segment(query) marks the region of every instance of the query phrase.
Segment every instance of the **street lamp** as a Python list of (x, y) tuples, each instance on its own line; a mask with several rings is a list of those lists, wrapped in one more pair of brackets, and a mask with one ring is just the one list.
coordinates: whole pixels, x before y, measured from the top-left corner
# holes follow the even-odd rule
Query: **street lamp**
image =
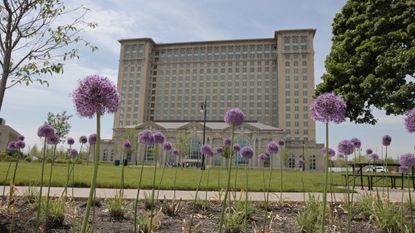
[[(200, 104), (200, 112), (203, 112), (204, 114), (204, 119), (203, 132), (203, 136), (202, 145), (206, 144), (205, 143), (206, 124), (207, 104), (207, 100), (205, 96), (205, 101)], [(201, 170), (205, 170), (205, 156), (202, 152)]]

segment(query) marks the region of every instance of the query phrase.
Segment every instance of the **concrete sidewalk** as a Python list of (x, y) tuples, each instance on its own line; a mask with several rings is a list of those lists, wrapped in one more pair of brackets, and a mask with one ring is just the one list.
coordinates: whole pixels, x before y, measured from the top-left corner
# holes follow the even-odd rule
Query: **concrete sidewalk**
[[(302, 202), (304, 199), (304, 194), (301, 192), (283, 192), (282, 195), (283, 200), (287, 201)], [(402, 197), (402, 192), (404, 192), (404, 201), (406, 201), (408, 197), (408, 190), (406, 189), (402, 190), (398, 189), (389, 190), (390, 196), (390, 200), (394, 202), (400, 202)], [(223, 199), (224, 192), (212, 191), (198, 191), (198, 199), (204, 199), (206, 194), (209, 200), (218, 200), (221, 196)], [(96, 191), (96, 196), (99, 198), (112, 198), (120, 189), (97, 188)], [(185, 191), (181, 190), (176, 192), (176, 198), (186, 200), (194, 200), (197, 191), (191, 190)], [(89, 188), (74, 188), (74, 196), (77, 198), (88, 198), (89, 192)], [(159, 199), (173, 199), (174, 191), (170, 190), (159, 190)], [(249, 192), (249, 198), (253, 201), (264, 201), (264, 192)], [(124, 189), (124, 197), (127, 199), (135, 199), (137, 193), (137, 189)], [(51, 187), (51, 196), (59, 197), (63, 193), (64, 187)], [(236, 196), (236, 199), (244, 199), (245, 193), (237, 192), (230, 192), (232, 199)], [(271, 192), (269, 196), (271, 201), (278, 201), (280, 196), (280, 192)], [(23, 195), (29, 187), (27, 186), (17, 186), (17, 195)], [(345, 200), (346, 194), (342, 193), (335, 193), (335, 199), (338, 201)], [(373, 194), (377, 191), (368, 191), (358, 189), (354, 199), (361, 195), (368, 192)], [(147, 196), (151, 195), (151, 190), (141, 190), (139, 198), (143, 199), (146, 193)], [(305, 193), (306, 200), (310, 194), (313, 195), (321, 199), (322, 193)], [(4, 187), (6, 195), (9, 191), (9, 186), (0, 186), (0, 195), (2, 194)], [(47, 187), (43, 187), (43, 195), (46, 195)], [(72, 188), (68, 188), (68, 195), (72, 195)], [(332, 195), (328, 192), (328, 201), (332, 200)], [(382, 188), (379, 188), (379, 192), (382, 193)], [(386, 188), (385, 190), (385, 196), (386, 194)]]

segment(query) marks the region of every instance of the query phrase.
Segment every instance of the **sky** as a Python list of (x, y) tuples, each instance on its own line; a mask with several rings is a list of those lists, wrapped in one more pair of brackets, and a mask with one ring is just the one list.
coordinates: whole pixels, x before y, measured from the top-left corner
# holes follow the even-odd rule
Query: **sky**
[[(315, 84), (321, 83), (321, 75), (325, 72), (324, 61), (330, 50), (331, 44), (331, 25), (335, 15), (345, 3), (345, 0), (260, 0), (256, 1), (246, 0), (157, 0), (151, 1), (133, 0), (88, 0), (82, 1), (68, 0), (64, 3), (70, 8), (76, 7), (81, 3), (90, 10), (86, 16), (85, 21), (98, 23), (97, 28), (84, 31), (80, 36), (100, 48), (95, 53), (80, 45), (80, 59), (65, 62), (63, 75), (44, 76), (50, 83), (49, 88), (35, 83), (29, 86), (17, 85), (7, 90), (0, 117), (6, 119), (6, 123), (25, 136), (29, 147), (41, 141), (36, 135), (37, 129), (46, 119), (48, 112), (59, 113), (66, 111), (73, 115), (70, 121), (72, 126), (69, 136), (77, 139), (82, 135), (88, 135), (95, 132), (95, 120), (81, 117), (75, 112), (71, 94), (81, 79), (90, 74), (97, 74), (108, 77), (116, 83), (117, 77), (120, 46), (117, 40), (128, 38), (151, 37), (157, 43), (255, 38), (273, 37), (275, 30), (313, 28), (317, 30), (314, 40), (315, 60)], [(392, 143), (388, 150), (388, 156), (395, 156), (414, 151), (413, 136), (405, 130), (402, 116), (386, 116), (382, 110), (375, 110), (378, 121), (377, 125), (364, 125), (347, 122), (330, 125), (330, 147), (336, 148), (339, 141), (356, 137), (361, 140), (363, 150), (370, 148), (375, 152), (382, 156), (382, 136), (387, 134), (392, 137)], [(105, 115), (102, 119), (102, 138), (112, 138), (113, 115)], [(317, 122), (317, 143), (325, 142), (325, 126)], [(67, 16), (57, 22), (67, 22), (71, 16)]]

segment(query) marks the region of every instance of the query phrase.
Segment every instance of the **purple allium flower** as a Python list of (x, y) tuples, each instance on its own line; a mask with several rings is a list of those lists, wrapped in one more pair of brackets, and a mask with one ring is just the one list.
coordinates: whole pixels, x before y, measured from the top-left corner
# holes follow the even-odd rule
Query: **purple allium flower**
[[(328, 148), (328, 156), (330, 157), (334, 157), (336, 153), (334, 149), (330, 148)], [(323, 147), (321, 150), (321, 154), (324, 156), (326, 156), (326, 147)]]
[(22, 140), (18, 140), (15, 142), (15, 146), (20, 149), (24, 149), (25, 145), (25, 142)]
[(384, 137), (383, 135), (382, 142), (383, 146), (389, 146), (391, 144), (391, 140), (392, 140), (390, 136), (389, 135), (385, 135)]
[(317, 97), (310, 105), (310, 110), (312, 114), (312, 119), (315, 121), (319, 121), (325, 123), (333, 122), (338, 123), (345, 121), (346, 108), (346, 104), (344, 100), (333, 93), (324, 93)]
[(172, 151), (172, 155), (177, 156), (179, 156), (180, 153), (179, 150), (174, 148)]
[(200, 152), (205, 155), (207, 155), (211, 153), (213, 154), (213, 150), (211, 146), (209, 144), (205, 144), (200, 147)]
[(374, 160), (372, 161), (376, 161), (379, 160), (379, 156), (377, 154), (373, 153), (371, 154), (369, 154), (369, 159)]
[(284, 147), (285, 143), (283, 140), (279, 140), (278, 143), (278, 145), (282, 147), (283, 145)]
[(47, 144), (52, 145), (57, 145), (60, 141), (59, 137), (56, 135), (55, 135), (52, 137), (47, 138)]
[(405, 119), (404, 117), (405, 125), (406, 129), (411, 133), (415, 132), (415, 108), (414, 108), (407, 113)]
[(130, 141), (129, 140), (125, 140), (123, 144), (124, 149), (129, 150), (131, 149), (131, 145), (132, 146)]
[(45, 138), (52, 137), (55, 133), (55, 129), (49, 124), (45, 122), (43, 125), (38, 128), (37, 136), (38, 135), (40, 137), (47, 137)]
[(409, 167), (407, 166), (402, 166), (402, 164), (399, 168), (399, 172), (402, 173), (408, 173), (409, 171)]
[(78, 151), (75, 149), (69, 149), (69, 155), (72, 157), (76, 157), (78, 155)]
[(371, 155), (373, 152), (373, 150), (369, 148), (366, 150), (366, 154), (369, 155)]
[(230, 109), (225, 113), (224, 117), (224, 121), (228, 124), (233, 127), (238, 127), (242, 125), (244, 121), (245, 116), (243, 112), (238, 108), (232, 108), (234, 109)]
[(343, 154), (347, 156), (348, 155), (352, 154), (354, 151), (354, 147), (355, 149), (354, 145), (351, 141), (347, 140), (345, 140), (341, 141), (338, 145), (338, 152)]
[(272, 155), (273, 154), (277, 154), (279, 150), (279, 148), (278, 144), (272, 141), (268, 143), (267, 146), (267, 152)]
[(415, 166), (415, 155), (410, 153), (406, 153), (408, 154), (401, 155), (399, 159), (399, 162), (401, 166), (405, 166), (410, 167)]
[(17, 145), (16, 147), (16, 142), (14, 141), (12, 141), (8, 143), (7, 150), (12, 151), (14, 151), (18, 149)]
[(73, 145), (75, 141), (74, 140), (73, 138), (69, 137), (67, 138), (67, 142), (69, 145)]
[(223, 142), (225, 146), (230, 146), (232, 142), (231, 143), (231, 139), (227, 138), (225, 138)]
[(258, 155), (258, 160), (263, 161), (267, 160), (269, 157), (270, 156), (266, 153), (262, 153)]
[(218, 148), (217, 146), (214, 150), (215, 154), (220, 154), (224, 152), (224, 151), (223, 147), (218, 146)]
[(167, 142), (163, 143), (163, 149), (167, 151), (170, 151), (172, 148), (172, 144), (170, 142)]
[(79, 138), (79, 142), (82, 144), (88, 143), (86, 142), (88, 141), (86, 136), (82, 136)]
[(299, 159), (298, 162), (298, 167), (303, 168), (304, 168), (305, 162), (303, 159)]
[(97, 137), (96, 134), (91, 134), (90, 136), (89, 134), (88, 141), (91, 146), (92, 145), (96, 144)]
[(240, 151), (240, 155), (244, 158), (246, 159), (250, 159), (252, 158), (254, 153), (253, 149), (249, 146), (247, 146), (243, 147)]
[(149, 130), (142, 130), (144, 131), (140, 132), (139, 137), (139, 141), (141, 144), (148, 145), (153, 145), (155, 142), (154, 137), (151, 131)]
[(18, 137), (18, 140), (24, 141), (25, 139), (25, 137), (21, 135), (21, 136)]
[(357, 138), (353, 137), (355, 138), (353, 138), (350, 140), (353, 144), (355, 148), (360, 148), (361, 146), (361, 141)]
[(238, 144), (234, 144), (233, 147), (233, 148), (236, 152), (240, 152), (241, 148), (242, 147)]
[(163, 144), (165, 140), (165, 138), (164, 134), (163, 134), (160, 132), (153, 132), (154, 142), (156, 144)]
[(77, 111), (81, 116), (91, 118), (97, 113), (99, 113), (102, 115), (106, 112), (113, 113), (117, 111), (120, 103), (120, 97), (117, 91), (116, 87), (109, 79), (105, 77), (101, 77), (97, 75), (88, 76), (79, 82), (79, 86), (75, 89), (72, 95), (75, 106)]

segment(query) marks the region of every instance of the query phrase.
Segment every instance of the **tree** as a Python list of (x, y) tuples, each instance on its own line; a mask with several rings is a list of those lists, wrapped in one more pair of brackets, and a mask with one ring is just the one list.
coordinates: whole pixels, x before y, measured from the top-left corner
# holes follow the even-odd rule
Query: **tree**
[[(79, 50), (72, 45), (82, 42), (93, 51), (98, 48), (81, 38), (78, 34), (86, 28), (92, 28), (96, 27), (96, 23), (88, 23), (83, 20), (88, 10), (83, 7), (67, 10), (62, 0), (4, 0), (0, 5), (0, 65), (2, 69), (0, 84), (0, 112), (6, 89), (14, 86), (19, 83), (25, 83), (27, 86), (35, 81), (48, 85), (48, 81), (44, 79), (41, 75), (50, 74), (50, 75), (62, 73), (64, 64), (62, 62), (68, 59), (79, 58)], [(64, 18), (72, 20), (67, 24), (61, 25), (57, 22), (61, 20), (65, 22)]]
[(59, 114), (59, 113), (56, 114), (49, 112), (48, 113), (47, 119), (48, 123), (54, 127), (56, 131), (56, 135), (60, 138), (61, 141), (65, 139), (66, 135), (68, 135), (69, 132), (71, 128), (71, 125), (69, 124), (69, 120), (72, 116), (73, 115), (68, 115), (66, 111), (63, 111), (63, 112)]
[(322, 76), (323, 82), (316, 87), (316, 95), (326, 92), (334, 92), (344, 97), (348, 104), (346, 116), (357, 123), (368, 123), (375, 124), (376, 120), (372, 113), (373, 108), (384, 109), (388, 115), (394, 115), (401, 114), (415, 106), (415, 86), (414, 82), (415, 58), (415, 2), (404, 0), (373, 0), (367, 1), (349, 0), (338, 14), (334, 18), (333, 26), (332, 49), (325, 62), (327, 72)]

